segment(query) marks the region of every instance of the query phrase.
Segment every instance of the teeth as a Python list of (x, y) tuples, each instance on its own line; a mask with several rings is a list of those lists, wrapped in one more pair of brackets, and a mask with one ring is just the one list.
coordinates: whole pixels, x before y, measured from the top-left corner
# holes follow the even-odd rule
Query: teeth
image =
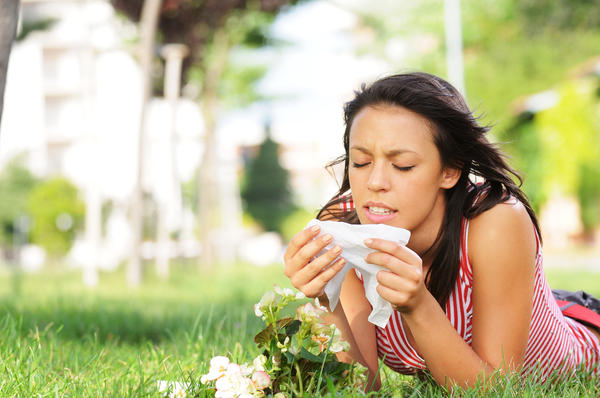
[(369, 207), (369, 211), (374, 214), (390, 214), (393, 212), (389, 209), (380, 207)]

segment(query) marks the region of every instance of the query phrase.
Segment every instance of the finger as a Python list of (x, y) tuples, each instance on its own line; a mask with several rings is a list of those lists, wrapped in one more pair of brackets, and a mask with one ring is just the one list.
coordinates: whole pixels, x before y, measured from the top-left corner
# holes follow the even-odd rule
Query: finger
[(316, 225), (305, 229), (296, 234), (291, 240), (288, 246), (284, 255), (284, 260), (291, 259), (299, 250), (316, 236), (317, 236), (320, 231), (320, 227)]
[(321, 236), (320, 236), (307, 243), (298, 251), (294, 257), (294, 260), (298, 262), (300, 266), (304, 266), (310, 261), (321, 251), (330, 243), (333, 241), (333, 236), (330, 234), (326, 234)]
[(417, 266), (421, 269), (422, 263), (421, 258), (412, 250), (405, 246), (399, 244), (395, 242), (381, 239), (374, 239), (366, 239), (364, 242), (366, 246), (374, 250), (390, 254), (407, 263)]
[(402, 307), (407, 307), (409, 303), (409, 295), (405, 293), (394, 290), (380, 284), (376, 288), (377, 293), (383, 298), (392, 304), (393, 308), (394, 306), (396, 310), (402, 310)]
[(414, 294), (418, 289), (419, 281), (405, 278), (394, 273), (387, 271), (379, 271), (376, 276), (378, 283), (383, 286), (400, 292), (404, 292), (410, 295)]
[(339, 258), (329, 267), (324, 270), (320, 273), (308, 283), (306, 285), (306, 290), (313, 293), (315, 295), (321, 295), (327, 283), (345, 266), (346, 262), (345, 258)]
[(335, 261), (336, 258), (340, 255), (342, 251), (341, 247), (336, 245), (336, 246), (332, 248), (323, 254), (314, 258), (314, 259), (297, 271), (293, 277), (293, 283), (300, 285), (305, 285), (313, 279), (326, 268)]
[(378, 265), (384, 267), (393, 273), (399, 276), (410, 280), (416, 282), (420, 281), (422, 273), (421, 269), (416, 266), (407, 263), (390, 254), (378, 251), (370, 253), (364, 258), (367, 263)]
[(305, 229), (294, 236), (290, 242), (284, 254), (285, 271), (284, 272), (287, 277), (291, 277), (299, 269), (305, 265), (308, 261), (304, 256), (298, 259), (297, 256), (298, 252), (309, 242), (313, 241), (314, 237), (320, 232), (320, 226), (313, 226), (310, 228)]

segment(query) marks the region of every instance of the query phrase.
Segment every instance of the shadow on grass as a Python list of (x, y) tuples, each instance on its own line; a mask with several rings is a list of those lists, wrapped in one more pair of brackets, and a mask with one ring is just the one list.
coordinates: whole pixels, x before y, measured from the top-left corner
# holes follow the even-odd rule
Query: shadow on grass
[(261, 321), (252, 314), (252, 303), (243, 301), (208, 303), (198, 306), (173, 302), (154, 303), (113, 301), (105, 299), (101, 301), (78, 301), (77, 298), (60, 299), (34, 305), (4, 298), (0, 300), (0, 310), (3, 315), (0, 320), (3, 325), (11, 325), (16, 334), (26, 337), (42, 331), (58, 339), (67, 340), (94, 341), (101, 344), (107, 343), (137, 345), (149, 342), (156, 344), (165, 341), (176, 341), (199, 337), (216, 338), (226, 330), (228, 334), (243, 338), (252, 338), (261, 325)]

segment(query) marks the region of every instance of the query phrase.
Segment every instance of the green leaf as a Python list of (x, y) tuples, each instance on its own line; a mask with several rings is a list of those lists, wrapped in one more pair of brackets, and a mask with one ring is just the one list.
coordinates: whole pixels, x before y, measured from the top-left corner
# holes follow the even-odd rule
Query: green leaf
[(323, 372), (325, 374), (331, 376), (337, 376), (342, 375), (344, 371), (349, 370), (350, 370), (351, 366), (351, 364), (340, 362), (334, 359), (334, 360), (327, 361), (324, 365)]
[(297, 333), (301, 324), (301, 321), (296, 319), (297, 320), (293, 320), (290, 324), (285, 327), (285, 331), (286, 335), (291, 337), (292, 336)]
[(285, 357), (290, 364), (294, 362), (295, 358), (293, 354), (288, 351), (287, 350), (284, 354)]
[(320, 353), (318, 356), (313, 354), (307, 350), (303, 347), (302, 348), (300, 352), (300, 357), (309, 361), (318, 363), (321, 364), (324, 358), (325, 352)]

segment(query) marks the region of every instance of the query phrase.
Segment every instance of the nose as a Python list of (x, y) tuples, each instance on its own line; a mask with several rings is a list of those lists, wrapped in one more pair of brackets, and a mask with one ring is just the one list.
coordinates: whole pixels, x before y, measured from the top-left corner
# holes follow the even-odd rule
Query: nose
[(367, 188), (372, 191), (388, 191), (390, 188), (390, 183), (389, 179), (388, 172), (385, 167), (385, 164), (381, 163), (375, 163), (372, 168), (367, 183)]

